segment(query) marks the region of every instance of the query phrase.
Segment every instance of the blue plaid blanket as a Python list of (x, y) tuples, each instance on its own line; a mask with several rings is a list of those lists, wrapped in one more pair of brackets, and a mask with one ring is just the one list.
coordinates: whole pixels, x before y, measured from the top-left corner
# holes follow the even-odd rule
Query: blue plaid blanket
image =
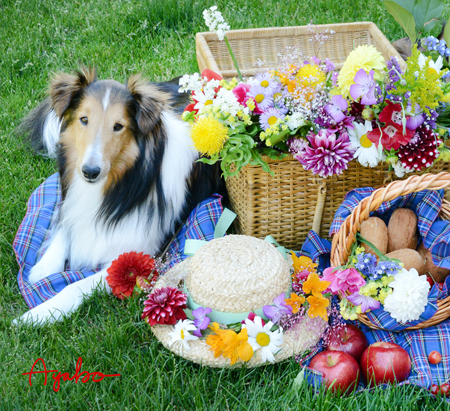
[[(26, 214), (19, 228), (14, 241), (13, 246), (19, 266), (18, 279), (19, 288), (28, 306), (32, 308), (51, 298), (68, 285), (94, 274), (99, 271), (100, 267), (93, 267), (89, 270), (73, 271), (67, 266), (65, 271), (52, 274), (32, 285), (27, 281), (31, 269), (39, 260), (46, 249), (46, 244), (61, 201), (61, 191), (59, 174), (57, 173), (50, 177), (34, 191), (28, 202)], [(210, 240), (214, 238), (214, 228), (223, 210), (222, 203), (222, 196), (214, 195), (201, 203), (192, 211), (184, 225), (170, 245), (168, 253), (171, 257), (164, 271), (186, 258), (183, 252), (186, 239), (193, 239)]]

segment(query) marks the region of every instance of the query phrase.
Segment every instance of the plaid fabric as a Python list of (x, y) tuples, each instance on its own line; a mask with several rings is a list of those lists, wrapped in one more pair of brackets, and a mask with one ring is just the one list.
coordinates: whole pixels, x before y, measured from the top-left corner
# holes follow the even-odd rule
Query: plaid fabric
[[(393, 342), (403, 347), (410, 355), (412, 362), (412, 371), (410, 377), (400, 385), (409, 384), (414, 384), (429, 389), (433, 383), (436, 384), (443, 383), (450, 375), (450, 318), (445, 321), (437, 325), (420, 330), (394, 332), (373, 330), (363, 324), (355, 322), (364, 332), (370, 344), (379, 341)], [(329, 242), (318, 237), (316, 233), (310, 231), (300, 254), (306, 255), (313, 259), (313, 261), (319, 264), (324, 264), (323, 268), (327, 268), (327, 259), (329, 264), (329, 260), (331, 249)], [(309, 384), (317, 388), (321, 383), (322, 377), (320, 373), (307, 369), (305, 378), (307, 378)], [(442, 361), (438, 364), (434, 365), (429, 363), (428, 358), (428, 354), (434, 350), (440, 352), (442, 356)], [(447, 277), (445, 285), (446, 290), (450, 288), (450, 277)], [(430, 297), (437, 293), (435, 286), (430, 292)], [(361, 382), (359, 390), (364, 389), (364, 385)], [(337, 299), (334, 298), (333, 304), (337, 304)], [(306, 361), (302, 364), (307, 365), (310, 361)], [(317, 346), (321, 348), (321, 344)]]
[[(51, 232), (52, 225), (56, 218), (61, 200), (61, 194), (59, 174), (57, 173), (50, 177), (34, 191), (28, 202), (26, 214), (19, 228), (14, 241), (13, 246), (19, 266), (18, 279), (19, 288), (28, 306), (32, 308), (51, 298), (68, 285), (94, 274), (99, 271), (100, 267), (88, 270), (78, 271), (71, 271), (67, 265), (65, 271), (53, 274), (32, 285), (27, 282), (31, 269), (41, 258), (47, 247), (46, 242)], [(187, 221), (169, 247), (169, 251), (173, 258), (169, 263), (169, 267), (186, 258), (183, 252), (186, 238), (203, 239), (212, 239), (214, 235), (214, 228), (223, 210), (221, 202), (222, 196), (216, 195), (205, 200), (193, 210)]]

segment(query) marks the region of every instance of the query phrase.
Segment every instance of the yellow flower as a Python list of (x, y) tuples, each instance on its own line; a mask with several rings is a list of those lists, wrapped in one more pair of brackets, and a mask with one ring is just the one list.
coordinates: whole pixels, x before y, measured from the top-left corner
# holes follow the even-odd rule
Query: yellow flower
[(317, 297), (322, 297), (322, 291), (326, 290), (331, 283), (330, 281), (322, 281), (316, 273), (313, 273), (308, 276), (307, 280), (303, 283), (303, 290), (306, 294), (310, 294), (310, 293)]
[(310, 305), (309, 309), (308, 310), (308, 315), (311, 319), (312, 318), (320, 316), (322, 318), (326, 321), (328, 321), (328, 318), (326, 309), (329, 305), (329, 300), (321, 295), (319, 296), (311, 295), (313, 296), (308, 297), (307, 300)]
[(292, 307), (292, 314), (296, 314), (304, 303), (305, 301), (305, 297), (301, 296), (299, 296), (292, 292), (290, 298), (284, 300), (284, 302)]
[(296, 274), (305, 270), (306, 270), (311, 273), (315, 273), (317, 268), (318, 264), (313, 263), (313, 262), (310, 257), (303, 256), (297, 257), (294, 252), (291, 251), (291, 257), (293, 261), (294, 273)]
[(320, 84), (324, 82), (326, 78), (325, 73), (317, 65), (311, 64), (305, 64), (299, 69), (297, 73), (296, 78), (297, 85), (304, 88), (309, 87), (314, 89)]
[(246, 101), (246, 105), (252, 112), (255, 108), (255, 103), (254, 99), (250, 98)]
[(224, 144), (228, 139), (228, 128), (226, 127), (216, 119), (212, 117), (202, 117), (191, 127), (191, 137), (195, 148), (203, 155), (210, 156), (210, 157), (220, 152)]
[(249, 361), (253, 355), (253, 350), (252, 346), (248, 342), (248, 332), (246, 328), (245, 328), (238, 334), (232, 330), (227, 330), (223, 335), (222, 340), (225, 347), (222, 355), (227, 358), (230, 358), (231, 365), (234, 365), (239, 358), (243, 361)]
[(386, 286), (395, 280), (395, 277), (393, 276), (383, 276), (381, 279), (382, 286)]
[(356, 74), (360, 69), (364, 69), (368, 73), (372, 70), (374, 70), (374, 80), (381, 80), (381, 71), (384, 69), (385, 65), (383, 56), (377, 50), (373, 45), (361, 45), (351, 52), (344, 63), (338, 77), (338, 89), (344, 98), (349, 98), (350, 86), (354, 84), (354, 78)]
[(215, 358), (216, 358), (222, 354), (225, 348), (225, 344), (223, 343), (222, 336), (228, 330), (221, 330), (218, 323), (214, 322), (211, 326), (210, 324), (209, 327), (213, 332), (206, 337), (206, 344), (210, 345), (210, 350), (213, 351)]
[(450, 101), (450, 93), (448, 93), (444, 95), (440, 100), (441, 101), (447, 103), (449, 103)]

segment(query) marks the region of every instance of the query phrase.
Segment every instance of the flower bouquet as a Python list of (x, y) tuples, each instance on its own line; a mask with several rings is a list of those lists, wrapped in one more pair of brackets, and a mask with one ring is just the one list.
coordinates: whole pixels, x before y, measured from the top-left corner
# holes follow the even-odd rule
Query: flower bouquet
[[(184, 119), (192, 123), (191, 134), (194, 145), (203, 156), (200, 160), (212, 164), (219, 161), (225, 178), (235, 175), (246, 165), (259, 165), (266, 171), (271, 171), (262, 155), (277, 160), (290, 153), (305, 169), (322, 178), (339, 175), (348, 168), (349, 162), (354, 159), (365, 167), (374, 167), (385, 161), (400, 178), (406, 173), (431, 167), (436, 160), (450, 161), (450, 153), (445, 145), (448, 134), (446, 126), (450, 113), (446, 105), (450, 97), (450, 83), (445, 82), (450, 74), (447, 68), (443, 68), (444, 58), (450, 51), (431, 37), (422, 42), (433, 52), (440, 54), (437, 60), (420, 53), (415, 47), (404, 72), (394, 57), (387, 62), (375, 47), (363, 45), (352, 51), (338, 73), (333, 62), (328, 59), (322, 60), (314, 56), (305, 56), (297, 50), (289, 50), (281, 56), (278, 66), (247, 79), (226, 81), (219, 75), (207, 70), (203, 74), (185, 75), (180, 80), (180, 92), (191, 92), (193, 103), (186, 108)], [(211, 30), (218, 31), (219, 39), (225, 39), (228, 26), (215, 7), (204, 11), (205, 19)], [(313, 37), (321, 46), (334, 33), (326, 32)]]

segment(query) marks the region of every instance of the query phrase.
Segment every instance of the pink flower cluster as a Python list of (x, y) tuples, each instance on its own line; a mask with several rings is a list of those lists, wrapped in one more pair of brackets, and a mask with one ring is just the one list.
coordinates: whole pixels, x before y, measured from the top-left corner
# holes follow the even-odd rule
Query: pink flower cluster
[(334, 267), (330, 267), (325, 269), (323, 275), (323, 280), (332, 282), (325, 292), (330, 292), (334, 294), (338, 294), (347, 291), (353, 294), (354, 293), (358, 292), (359, 289), (367, 283), (363, 278), (361, 274), (354, 268), (348, 268), (344, 270), (340, 270)]

